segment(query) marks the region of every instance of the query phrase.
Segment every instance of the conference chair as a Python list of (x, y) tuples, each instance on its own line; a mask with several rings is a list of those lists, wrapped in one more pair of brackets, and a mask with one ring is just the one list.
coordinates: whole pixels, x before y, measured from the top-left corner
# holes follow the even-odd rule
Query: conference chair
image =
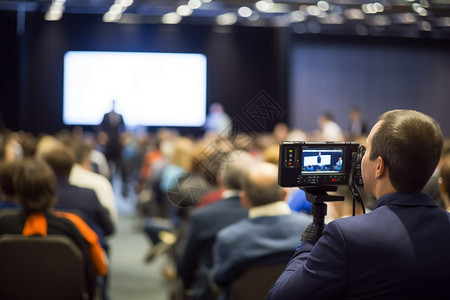
[(268, 293), (270, 289), (282, 273), (286, 266), (286, 262), (281, 264), (261, 265), (249, 267), (232, 283), (229, 299), (233, 300), (266, 299)]
[(0, 299), (19, 300), (37, 299), (56, 300), (83, 300), (87, 299), (84, 257), (80, 249), (67, 237), (59, 235), (37, 236), (27, 237), (20, 235), (1, 235), (0, 240)]

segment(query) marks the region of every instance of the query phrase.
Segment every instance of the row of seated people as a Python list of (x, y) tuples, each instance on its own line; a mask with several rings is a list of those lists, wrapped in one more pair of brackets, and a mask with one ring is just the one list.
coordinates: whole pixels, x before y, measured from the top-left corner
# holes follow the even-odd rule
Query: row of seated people
[[(23, 204), (20, 200), (21, 187), (17, 187), (13, 174), (25, 164), (32, 169), (34, 161), (51, 170), (54, 181), (48, 174), (36, 172), (36, 181), (41, 177), (40, 185), (50, 184), (46, 181), (53, 181), (50, 191), (55, 193), (54, 199), (41, 209), (45, 211), (53, 210), (57, 212), (57, 216), (69, 218), (76, 224), (85, 229), (88, 245), (94, 245), (98, 242), (101, 247), (101, 254), (92, 253), (98, 257), (109, 254), (109, 238), (113, 235), (117, 218), (117, 211), (112, 186), (108, 179), (91, 171), (89, 165), (89, 156), (91, 149), (84, 143), (72, 139), (46, 135), (42, 137), (32, 147), (28, 142), (28, 149), (35, 149), (26, 154), (18, 155), (4, 155), (8, 152), (3, 150), (0, 171), (0, 209), (17, 209), (22, 212)], [(108, 277), (107, 267), (103, 266), (101, 272), (91, 273), (89, 277), (95, 279), (95, 285), (90, 284), (91, 292), (98, 290), (97, 299), (109, 299), (106, 286)], [(79, 217), (74, 220), (72, 214), (65, 215), (67, 212), (74, 213)], [(45, 196), (49, 199), (54, 196), (50, 194)], [(25, 216), (29, 212), (24, 211)], [(35, 195), (36, 199), (41, 196)], [(54, 233), (48, 230), (49, 234)]]
[[(56, 208), (55, 205), (58, 201), (56, 176), (50, 166), (43, 159), (29, 158), (3, 163), (0, 168), (0, 186), (2, 195), (5, 199), (2, 203), (2, 213), (0, 219), (0, 236), (8, 234), (31, 236), (64, 235), (75, 243), (83, 254), (85, 265), (86, 291), (89, 299), (100, 299), (95, 293), (103, 287), (101, 280), (108, 274), (108, 259), (106, 253), (102, 247), (98, 234), (94, 230), (95, 226), (84, 217), (81, 211), (64, 208)], [(1, 294), (6, 291), (0, 291)]]
[[(287, 262), (286, 253), (293, 253), (302, 231), (299, 227), (291, 234), (291, 252), (278, 249), (265, 249), (274, 253), (280, 250), (279, 254), (252, 257), (247, 260), (242, 256), (243, 250), (234, 257), (244, 260), (239, 262), (237, 268), (232, 267), (227, 271), (220, 271), (220, 260), (220, 250), (213, 251), (217, 235), (223, 229), (237, 222), (258, 222), (259, 218), (265, 219), (267, 211), (274, 211), (274, 214), (288, 214), (286, 210), (281, 208), (282, 197), (273, 198), (274, 203), (258, 204), (259, 197), (247, 198), (247, 202), (241, 203), (240, 191), (246, 195), (244, 182), (253, 182), (246, 177), (247, 172), (256, 169), (257, 177), (264, 181), (264, 170), (268, 166), (260, 166), (257, 161), (264, 160), (276, 164), (278, 147), (275, 143), (271, 143), (259, 152), (270, 155), (259, 155), (248, 143), (244, 143), (245, 147), (240, 147), (222, 138), (214, 140), (208, 139), (198, 142), (188, 138), (176, 136), (158, 141), (157, 146), (145, 155), (142, 170), (145, 186), (138, 189), (142, 197), (147, 193), (150, 205), (144, 224), (144, 229), (153, 245), (148, 257), (149, 261), (157, 254), (170, 248), (173, 261), (177, 268), (177, 275), (182, 284), (182, 293), (201, 299), (217, 298), (217, 285), (225, 288), (219, 293), (226, 298), (233, 281), (245, 267), (254, 264), (283, 261)], [(302, 190), (290, 191), (287, 202), (293, 211), (310, 212)], [(58, 154), (52, 153), (53, 145), (48, 150), (46, 146), (40, 146), (45, 150), (39, 150), (43, 157), (57, 158)], [(84, 151), (84, 155), (77, 155), (77, 165), (87, 161), (89, 151)], [(170, 245), (175, 241), (162, 234), (168, 232), (176, 235), (175, 245)], [(263, 195), (269, 194), (269, 186), (263, 184), (263, 188), (267, 188)], [(57, 173), (59, 177), (64, 177), (64, 172)], [(113, 221), (113, 215), (109, 209), (108, 213)], [(74, 173), (72, 168), (69, 178)], [(341, 213), (337, 217), (347, 214)], [(51, 159), (47, 161), (52, 165)]]
[[(311, 204), (307, 202), (303, 191), (298, 189), (287, 190), (279, 188), (277, 181), (278, 145), (273, 142), (256, 154), (247, 143), (247, 149), (238, 146), (228, 147), (233, 141), (226, 141), (222, 138), (195, 144), (192, 140), (181, 137), (174, 140), (171, 155), (165, 155), (163, 145), (148, 152), (146, 170), (149, 174), (146, 189), (141, 190), (142, 200), (148, 202), (144, 228), (153, 245), (147, 258), (149, 262), (158, 254), (168, 249), (176, 267), (177, 282), (172, 292), (174, 298), (181, 299), (187, 295), (194, 299), (216, 299), (219, 294), (226, 299), (234, 280), (249, 266), (270, 264), (287, 263), (299, 240), (301, 233), (312, 220), (309, 215)], [(175, 245), (173, 239), (165, 239), (167, 232), (173, 233), (177, 238)], [(178, 180), (170, 181), (170, 179), (178, 176)], [(231, 234), (221, 233), (230, 230)]]
[[(158, 253), (171, 247), (173, 239), (166, 243), (158, 233), (165, 232), (174, 232), (178, 239), (173, 247), (171, 255), (177, 268), (176, 272), (178, 280), (182, 282), (181, 287), (177, 284), (174, 297), (181, 299), (187, 295), (193, 299), (227, 299), (232, 284), (248, 266), (280, 262), (287, 263), (299, 240), (304, 227), (297, 226), (285, 235), (283, 241), (290, 244), (290, 246), (275, 241), (285, 233), (286, 228), (273, 221), (269, 231), (264, 226), (264, 220), (274, 217), (288, 221), (287, 215), (311, 212), (302, 190), (290, 190), (286, 198), (280, 196), (272, 198), (271, 202), (264, 202), (265, 196), (274, 195), (275, 187), (267, 182), (258, 187), (258, 180), (264, 182), (264, 170), (269, 168), (258, 164), (262, 160), (276, 164), (279, 158), (275, 155), (268, 159), (263, 156), (256, 157), (252, 151), (239, 150), (225, 151), (217, 140), (201, 145), (199, 152), (191, 141), (179, 139), (175, 143), (172, 157), (153, 151), (149, 152), (148, 159), (154, 163), (149, 167), (151, 175), (148, 180), (151, 197), (150, 203), (162, 203), (166, 208), (166, 215), (153, 207), (149, 211), (150, 218), (146, 218), (145, 230), (154, 245), (149, 254), (149, 261)], [(347, 193), (346, 201), (342, 203), (330, 203), (327, 221), (338, 218), (352, 215), (352, 197), (348, 189), (339, 189), (339, 194)], [(176, 186), (171, 186), (169, 182), (161, 183), (165, 170), (179, 169), (167, 178), (179, 175)], [(426, 188), (427, 193), (439, 192), (436, 185)], [(361, 188), (370, 209), (375, 199), (367, 197)], [(161, 216), (172, 221), (168, 223), (156, 222)], [(282, 208), (284, 198), (289, 206), (289, 211)], [(276, 186), (277, 175), (275, 170), (273, 182)], [(435, 201), (443, 208), (437, 196)], [(197, 195), (200, 186), (201, 196)], [(197, 194), (192, 191), (196, 187)], [(259, 231), (252, 226), (259, 227)], [(240, 237), (235, 239), (230, 236)]]

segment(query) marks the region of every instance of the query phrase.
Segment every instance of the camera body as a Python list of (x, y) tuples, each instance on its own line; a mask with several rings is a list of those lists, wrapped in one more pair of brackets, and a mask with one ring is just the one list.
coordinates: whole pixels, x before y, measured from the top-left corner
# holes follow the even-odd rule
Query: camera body
[(311, 187), (347, 185), (353, 176), (353, 182), (359, 185), (363, 184), (361, 173), (360, 163), (357, 158), (359, 144), (352, 142), (306, 142), (297, 141), (293, 142), (282, 142), (280, 146), (278, 172), (278, 182), (281, 187)]

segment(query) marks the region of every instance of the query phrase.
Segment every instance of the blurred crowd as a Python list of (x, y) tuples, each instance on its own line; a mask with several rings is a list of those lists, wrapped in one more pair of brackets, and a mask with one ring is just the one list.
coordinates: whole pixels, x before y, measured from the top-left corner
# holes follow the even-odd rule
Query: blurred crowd
[[(306, 199), (304, 192), (296, 188), (281, 188), (277, 183), (277, 170), (279, 154), (279, 143), (283, 141), (317, 141), (321, 140), (352, 141), (364, 145), (367, 133), (367, 126), (362, 122), (360, 113), (355, 107), (350, 114), (352, 122), (347, 131), (342, 129), (328, 113), (318, 117), (319, 130), (310, 134), (282, 123), (277, 124), (272, 132), (240, 133), (208, 131), (200, 137), (182, 135), (175, 129), (161, 128), (156, 131), (134, 132), (125, 129), (117, 138), (120, 148), (119, 157), (108, 155), (106, 149), (110, 136), (104, 132), (85, 131), (80, 127), (51, 134), (34, 135), (28, 132), (4, 130), (0, 136), (0, 194), (3, 208), (18, 207), (30, 200), (22, 199), (17, 185), (11, 184), (8, 190), (8, 178), (13, 177), (12, 164), (18, 161), (34, 160), (52, 169), (57, 183), (55, 192), (56, 202), (41, 207), (41, 210), (70, 208), (81, 211), (84, 221), (95, 230), (104, 253), (108, 256), (108, 240), (113, 234), (118, 217), (117, 201), (113, 184), (118, 184), (123, 198), (130, 199), (135, 195), (136, 218), (149, 241), (149, 249), (144, 263), (151, 263), (154, 258), (165, 253), (170, 257), (170, 262), (163, 271), (170, 284), (172, 299), (231, 299), (233, 281), (249, 266), (272, 263), (285, 264), (294, 251), (302, 231), (311, 221), (311, 204)], [(346, 201), (330, 203), (326, 221), (352, 215), (352, 197), (347, 187), (340, 187), (338, 193), (346, 196)], [(446, 205), (439, 192), (439, 168), (426, 188), (443, 209)], [(374, 200), (365, 194), (361, 186), (369, 211)], [(71, 186), (83, 189), (73, 200)], [(103, 286), (107, 281), (107, 270), (95, 273), (103, 278)], [(245, 234), (253, 231), (251, 236)]]

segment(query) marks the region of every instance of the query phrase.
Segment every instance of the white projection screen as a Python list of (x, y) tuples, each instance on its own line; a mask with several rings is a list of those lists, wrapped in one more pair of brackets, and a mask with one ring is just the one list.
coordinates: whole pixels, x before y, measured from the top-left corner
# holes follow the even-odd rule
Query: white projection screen
[(127, 126), (162, 126), (199, 127), (204, 124), (206, 115), (207, 62), (206, 55), (195, 53), (165, 53), (131, 52), (87, 51), (68, 51), (64, 57), (63, 117), (64, 125), (97, 125), (102, 121), (103, 115), (112, 110), (112, 103), (115, 99), (115, 111), (123, 115), (125, 122)]

